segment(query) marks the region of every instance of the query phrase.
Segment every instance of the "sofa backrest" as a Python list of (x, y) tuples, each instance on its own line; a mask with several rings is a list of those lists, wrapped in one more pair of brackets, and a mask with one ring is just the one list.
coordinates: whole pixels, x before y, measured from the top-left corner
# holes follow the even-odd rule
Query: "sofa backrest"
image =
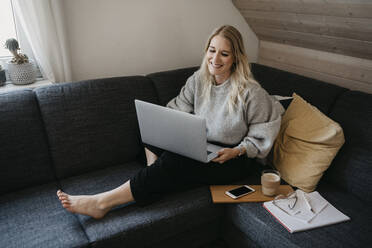
[(0, 184), (0, 194), (2, 194), (35, 185), (46, 183), (56, 179), (51, 166), (51, 159), (49, 154), (46, 136), (35, 95), (31, 90), (22, 90), (13, 92), (0, 94), (0, 173), (1, 177)]
[(146, 76), (151, 79), (154, 83), (154, 85), (158, 94), (160, 104), (164, 106), (173, 98), (178, 95), (183, 85), (185, 85), (186, 81), (199, 67), (192, 67), (188, 68), (180, 69), (173, 70), (153, 73)]
[(332, 164), (325, 175), (326, 179), (336, 185), (366, 201), (372, 203), (372, 95), (370, 94), (354, 91), (348, 91), (339, 97), (330, 114), (330, 117), (341, 125), (343, 129), (345, 137), (345, 143), (338, 153)]
[(251, 70), (255, 78), (268, 93), (272, 95), (291, 96), (294, 91), (304, 99), (316, 107), (325, 114), (329, 113), (336, 100), (343, 92), (347, 91), (347, 89), (317, 80), (281, 70), (258, 64), (251, 64)]
[(157, 98), (153, 84), (148, 78), (141, 76), (132, 76), (81, 81), (82, 82), (60, 84), (48, 87), (37, 88), (35, 92), (40, 105), (40, 110), (46, 130), (52, 157), (57, 177), (63, 178), (106, 167), (122, 164), (126, 162), (135, 160), (140, 153), (142, 149), (134, 103), (134, 98), (156, 103)]

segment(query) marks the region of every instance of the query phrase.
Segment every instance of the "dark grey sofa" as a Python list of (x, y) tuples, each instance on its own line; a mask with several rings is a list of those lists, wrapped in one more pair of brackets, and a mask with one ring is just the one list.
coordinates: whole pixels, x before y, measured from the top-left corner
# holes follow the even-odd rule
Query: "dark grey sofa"
[[(177, 94), (188, 77), (195, 71), (196, 67), (157, 73), (143, 76), (108, 78), (61, 84), (29, 90), (23, 90), (0, 94), (0, 195), (0, 247), (246, 247), (368, 247), (372, 242), (372, 180), (372, 95), (349, 90), (322, 82), (253, 63), (252, 70), (256, 78), (270, 94), (289, 95), (295, 91), (330, 117), (340, 123), (344, 130), (346, 142), (321, 181), (317, 190), (329, 201), (340, 210), (352, 218), (349, 222), (290, 235), (260, 204), (248, 204), (216, 205), (212, 203), (209, 190), (206, 186), (170, 195), (149, 206), (141, 207), (133, 203), (125, 207), (119, 207), (108, 213), (104, 219), (96, 220), (85, 216), (72, 214), (62, 209), (55, 192), (60, 188), (71, 194), (93, 194), (119, 186), (144, 165), (144, 155), (138, 128), (134, 105), (135, 98), (164, 105)], [(256, 174), (248, 175), (244, 183), (255, 184), (259, 183), (259, 170)]]

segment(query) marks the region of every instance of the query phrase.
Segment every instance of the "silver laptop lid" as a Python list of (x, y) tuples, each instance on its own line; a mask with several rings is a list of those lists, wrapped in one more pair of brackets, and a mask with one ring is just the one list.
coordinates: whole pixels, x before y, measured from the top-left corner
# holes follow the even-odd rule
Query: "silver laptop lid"
[(203, 162), (207, 162), (207, 149), (206, 126), (206, 121), (202, 118), (191, 114), (138, 100), (135, 100), (135, 104), (141, 136), (143, 142), (163, 149), (169, 151)]

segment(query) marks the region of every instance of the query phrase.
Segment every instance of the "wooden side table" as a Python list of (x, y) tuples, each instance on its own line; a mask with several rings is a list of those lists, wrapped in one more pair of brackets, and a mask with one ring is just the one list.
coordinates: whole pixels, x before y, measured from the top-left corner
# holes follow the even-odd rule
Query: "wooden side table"
[[(216, 203), (229, 203), (252, 202), (263, 202), (272, 200), (276, 197), (274, 196), (272, 197), (266, 196), (262, 194), (261, 185), (248, 185), (251, 187), (256, 190), (255, 191), (255, 192), (239, 198), (238, 199), (234, 199), (226, 195), (225, 192), (238, 187), (242, 185), (211, 185), (210, 188), (211, 193), (213, 202)], [(291, 192), (293, 192), (293, 188), (289, 185), (280, 185), (279, 192), (278, 194), (281, 194), (286, 195)]]

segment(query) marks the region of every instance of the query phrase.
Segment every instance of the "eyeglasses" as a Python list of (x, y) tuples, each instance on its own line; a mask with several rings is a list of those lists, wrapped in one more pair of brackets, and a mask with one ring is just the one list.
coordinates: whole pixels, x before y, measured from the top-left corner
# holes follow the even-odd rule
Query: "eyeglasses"
[(295, 191), (285, 195), (280, 195), (276, 196), (272, 203), (277, 207), (288, 214), (289, 214), (286, 210), (281, 207), (280, 207), (278, 203), (285, 200), (287, 203), (288, 201), (288, 207), (291, 211), (294, 208), (297, 202), (297, 196), (296, 191)]

